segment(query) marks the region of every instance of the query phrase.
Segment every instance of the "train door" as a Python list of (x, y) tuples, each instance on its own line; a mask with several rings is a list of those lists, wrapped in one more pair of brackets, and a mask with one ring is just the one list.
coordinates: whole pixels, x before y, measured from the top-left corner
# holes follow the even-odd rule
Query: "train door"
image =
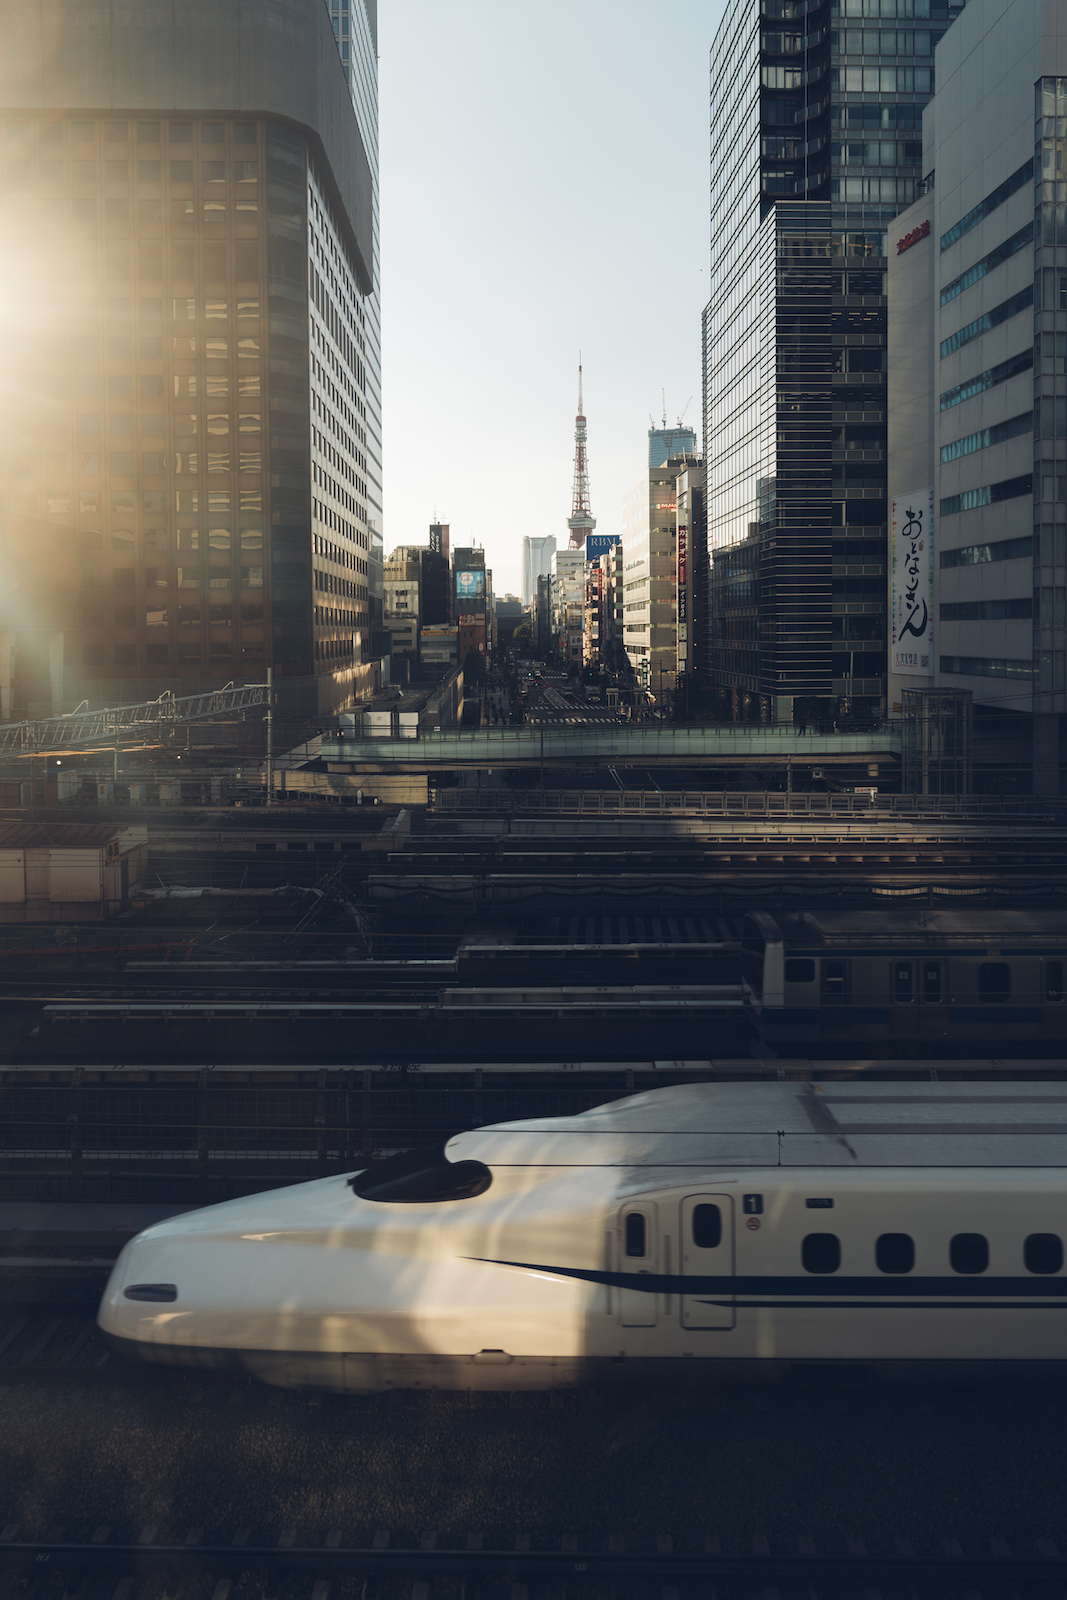
[(918, 1030), (918, 1015), (916, 961), (910, 957), (894, 958), (890, 963), (889, 978), (891, 1035), (895, 1037), (914, 1035)]
[(947, 963), (936, 957), (924, 957), (916, 961), (918, 998), (920, 1007), (920, 1032), (927, 1037), (947, 1036), (949, 1029), (949, 1014), (947, 1002)]
[(693, 1282), (684, 1284), (681, 1299), (681, 1322), (683, 1327), (694, 1329), (728, 1329), (734, 1326), (735, 1314), (733, 1201), (731, 1196), (715, 1194), (696, 1194), (684, 1198), (681, 1203), (679, 1255), (682, 1278)]
[[(620, 1269), (625, 1278), (655, 1275), (657, 1260), (657, 1224), (655, 1203), (642, 1202), (627, 1206), (621, 1212), (621, 1254)], [(625, 1327), (650, 1327), (656, 1324), (657, 1297), (654, 1289), (645, 1290), (625, 1283), (620, 1290), (620, 1322)]]
[(1067, 991), (1065, 987), (1065, 964), (1062, 958), (1042, 960), (1040, 1000), (1041, 1012), (1041, 1031), (1043, 1035), (1062, 1037), (1067, 1031)]

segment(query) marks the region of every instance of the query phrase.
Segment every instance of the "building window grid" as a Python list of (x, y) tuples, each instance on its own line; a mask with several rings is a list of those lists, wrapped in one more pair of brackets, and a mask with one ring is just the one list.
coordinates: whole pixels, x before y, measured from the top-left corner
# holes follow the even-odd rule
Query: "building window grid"
[[(769, 40), (759, 38), (748, 7), (737, 7), (720, 28), (712, 51), (712, 215), (734, 217), (734, 228), (720, 232), (712, 252), (711, 297), (704, 321), (705, 436), (711, 491), (707, 511), (709, 560), (714, 564), (717, 550), (742, 549), (748, 529), (758, 525), (756, 480), (765, 473), (767, 419), (747, 304), (757, 304), (761, 286), (752, 268), (754, 232), (758, 222), (751, 211), (753, 149), (761, 147), (764, 134), (786, 141), (795, 106), (804, 106), (805, 149), (792, 169), (797, 194), (834, 196), (834, 252), (885, 259), (885, 225), (912, 193), (895, 185), (914, 180), (914, 172), (894, 172), (892, 199), (870, 184), (858, 193), (817, 187), (825, 177), (827, 135), (819, 137), (819, 96), (845, 143), (844, 119), (878, 117), (878, 168), (887, 136), (897, 138), (906, 170), (918, 152), (905, 149), (908, 131), (918, 143), (921, 107), (928, 93), (878, 93), (882, 106), (863, 104), (875, 97), (847, 92), (844, 73), (851, 64), (823, 53), (820, 70), (839, 74), (834, 91), (815, 70), (817, 51), (826, 51), (826, 41), (793, 29), (809, 49), (803, 63), (809, 83), (795, 92), (764, 87), (761, 107), (753, 104), (751, 66)], [(920, 10), (934, 35), (930, 47), (961, 7), (872, 0), (833, 0), (834, 27), (869, 27), (865, 12), (894, 10), (910, 19)], [(852, 516), (884, 542), (886, 535), (885, 482), (845, 487), (834, 492), (833, 517), (849, 531)], [(884, 420), (881, 373), (847, 378), (850, 384), (864, 381), (873, 395), (866, 408)], [(717, 602), (709, 606), (709, 661), (715, 674), (723, 653), (714, 643), (720, 592), (712, 579)], [(793, 39), (766, 66), (800, 65), (799, 47)], [(845, 600), (847, 580), (833, 580), (833, 607), (867, 602)], [(878, 38), (878, 71), (909, 65), (906, 59), (881, 60), (883, 40)], [(777, 145), (765, 149), (765, 174), (786, 149)], [(849, 176), (847, 165), (835, 159), (831, 167), (837, 184)], [(874, 687), (884, 690), (884, 660)], [(884, 614), (884, 595), (871, 601)], [(851, 398), (835, 391), (834, 400), (847, 404)], [(894, 79), (898, 92), (908, 82)], [(783, 112), (773, 112), (779, 98)]]
[(361, 391), (367, 380), (357, 353), (365, 354), (365, 315), (331, 210), (313, 164), (309, 162), (308, 181), (312, 439), (313, 646), (316, 671), (344, 671), (362, 664), (362, 637), (369, 624), (370, 513), (368, 508), (366, 402)]
[(1044, 77), (1035, 84), (1034, 235), (1035, 248), (1034, 387), (1039, 399), (1035, 402), (1033, 548), (1033, 709), (1044, 713), (1067, 712), (1067, 635), (1064, 598), (1067, 593), (1067, 537), (1062, 519), (1067, 498), (1067, 465), (1062, 458), (1065, 410), (1062, 398), (1051, 393), (1067, 367), (1067, 336), (1056, 330), (1059, 312), (1067, 308), (1067, 207), (1064, 184), (1067, 162), (1067, 77)]
[[(72, 324), (66, 346), (73, 372), (59, 373), (54, 348), (42, 353), (51, 400), (41, 422), (41, 462), (70, 464), (44, 482), (41, 512), (78, 528), (86, 595), (105, 587), (138, 589), (145, 600), (133, 607), (137, 640), (117, 640), (112, 661), (102, 640), (88, 637), (88, 663), (111, 677), (115, 667), (166, 672), (174, 663), (167, 641), (145, 637), (136, 617), (160, 610), (147, 597), (177, 587), (177, 524), (195, 515), (207, 550), (210, 526), (225, 523), (232, 547), (238, 547), (242, 509), (255, 512), (262, 546), (263, 451), (194, 451), (211, 476), (177, 480), (175, 453), (165, 448), (179, 386), (197, 391), (199, 417), (215, 401), (215, 415), (231, 417), (236, 435), (238, 403), (249, 417), (259, 401), (259, 351), (261, 127), (245, 119), (74, 119), (50, 124), (61, 136), (45, 139), (41, 118), (20, 120), (26, 142), (20, 152), (11, 121), (4, 125), (3, 149), (9, 193), (25, 159), (33, 182), (33, 144), (57, 153), (38, 157), (36, 195), (48, 190), (47, 209), (34, 226), (66, 234), (86, 276), (100, 276), (107, 317), (103, 334)], [(193, 323), (173, 332), (171, 286), (183, 282), (192, 287)], [(15, 504), (27, 510), (28, 482), (9, 482)], [(96, 623), (104, 616), (96, 605), (82, 609)], [(208, 638), (220, 655), (224, 639)], [(128, 607), (119, 628), (131, 627)]]

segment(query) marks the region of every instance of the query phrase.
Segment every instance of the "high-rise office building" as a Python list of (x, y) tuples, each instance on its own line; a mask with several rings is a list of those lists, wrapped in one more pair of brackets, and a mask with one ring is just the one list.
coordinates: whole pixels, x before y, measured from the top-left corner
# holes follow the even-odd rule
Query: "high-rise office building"
[(680, 422), (675, 427), (668, 427), (665, 422), (662, 428), (651, 427), (648, 431), (649, 449), (648, 465), (650, 470), (658, 468), (671, 458), (684, 455), (695, 455), (697, 450), (696, 434), (693, 429), (685, 426)]
[[(895, 224), (889, 274), (889, 491), (893, 520), (891, 695), (906, 721), (953, 718), (973, 709), (974, 782), (981, 790), (1059, 793), (1060, 729), (1067, 706), (1067, 197), (1063, 181), (1067, 120), (1067, 41), (1060, 14), (1034, 0), (979, 0), (969, 6), (937, 50), (938, 90), (924, 123), (924, 167), (937, 181)], [(961, 787), (942, 735), (934, 752), (925, 740), (916, 784), (924, 790)]]
[(492, 603), (492, 572), (486, 568), (484, 550), (474, 547), (455, 547), (452, 551), (452, 593), (453, 615), (457, 627), (458, 661), (462, 666), (471, 650), (487, 655), (491, 649)]
[[(886, 705), (885, 287), (887, 226), (922, 183), (921, 111), (933, 88), (933, 47), (960, 8), (955, 0), (827, 0), (800, 7), (769, 0), (742, 0), (725, 15), (711, 55), (711, 292), (704, 319), (704, 424), (710, 588), (708, 657), (712, 682), (743, 692), (749, 712), (790, 720), (797, 698), (801, 716), (877, 715)], [(754, 572), (756, 627), (739, 626), (729, 572)]]
[(530, 606), (536, 599), (538, 577), (550, 574), (552, 569), (552, 557), (556, 550), (556, 541), (554, 536), (528, 536), (523, 537), (522, 564), (522, 601), (524, 606)]
[(582, 634), (585, 591), (585, 549), (558, 549), (552, 557), (551, 590), (552, 624), (552, 654), (565, 666), (581, 667), (583, 658)]
[(375, 685), (381, 641), (380, 367), (378, 321), (376, 56), (373, 1), (274, 0), (267, 16), (234, 0), (199, 11), (174, 0), (104, 12), (70, 0), (4, 0), (0, 7), (0, 156), (7, 229), (0, 474), (5, 540), (23, 548), (64, 531), (75, 551), (76, 599), (44, 637), (7, 606), (3, 716), (46, 702), (124, 698), (263, 676), (271, 665), (292, 709), (314, 713), (340, 707)]
[[(683, 455), (651, 468), (623, 498), (623, 610), (622, 637), (637, 683), (664, 705), (669, 704), (678, 678), (678, 547), (677, 490), (679, 475), (699, 465), (699, 458)], [(688, 525), (683, 539), (688, 545)]]

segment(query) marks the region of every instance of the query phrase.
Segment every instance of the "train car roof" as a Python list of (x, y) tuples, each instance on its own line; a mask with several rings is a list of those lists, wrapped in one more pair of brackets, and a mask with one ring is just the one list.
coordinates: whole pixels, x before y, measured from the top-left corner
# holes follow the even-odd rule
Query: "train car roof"
[(1067, 1084), (887, 1083), (806, 1083), (679, 1085), (632, 1096), (574, 1116), (507, 1123), (464, 1132), (448, 1143), (449, 1160), (477, 1158), (491, 1167), (618, 1169), (618, 1192), (625, 1193), (660, 1184), (684, 1184), (697, 1175), (746, 1168), (840, 1167), (855, 1170), (880, 1167), (969, 1168), (1067, 1167)]
[(871, 909), (824, 909), (773, 916), (767, 913), (750, 915), (765, 937), (771, 930), (768, 924), (776, 924), (785, 945), (796, 948), (849, 945), (898, 947), (906, 941), (924, 949), (945, 942), (1001, 947), (1004, 942), (1067, 947), (1067, 932), (1063, 908), (1019, 908), (959, 903), (929, 907), (914, 902), (898, 903)]

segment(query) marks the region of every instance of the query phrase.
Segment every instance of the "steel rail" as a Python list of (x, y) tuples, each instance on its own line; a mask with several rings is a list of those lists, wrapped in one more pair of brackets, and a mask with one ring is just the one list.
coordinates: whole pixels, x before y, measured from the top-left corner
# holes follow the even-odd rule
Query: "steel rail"
[(196, 1001), (180, 999), (146, 1002), (69, 1000), (42, 1006), (47, 1021), (120, 1017), (131, 1021), (153, 1018), (176, 1020), (192, 1017), (220, 1018), (257, 1016), (283, 1018), (368, 1017), (389, 1020), (412, 1016), (457, 1021), (479, 1016), (517, 1012), (524, 1016), (552, 1016), (610, 1010), (612, 1015), (662, 1014), (666, 1011), (742, 1011), (741, 985), (667, 986), (648, 995), (611, 987), (545, 993), (530, 988), (520, 995), (506, 989), (486, 991), (484, 998), (453, 1001), (447, 998), (370, 1001), (255, 1000), (229, 1001), (207, 999)]
[(108, 1544), (67, 1544), (0, 1541), (0, 1570), (41, 1572), (43, 1568), (137, 1573), (205, 1570), (231, 1576), (250, 1571), (313, 1572), (319, 1576), (352, 1572), (463, 1578), (496, 1575), (524, 1578), (555, 1576), (741, 1579), (756, 1583), (811, 1580), (868, 1585), (879, 1583), (989, 1584), (1025, 1580), (1065, 1582), (1067, 1562), (1060, 1554), (921, 1557), (917, 1556), (731, 1555), (710, 1552), (578, 1550), (489, 1550), (389, 1547)]

